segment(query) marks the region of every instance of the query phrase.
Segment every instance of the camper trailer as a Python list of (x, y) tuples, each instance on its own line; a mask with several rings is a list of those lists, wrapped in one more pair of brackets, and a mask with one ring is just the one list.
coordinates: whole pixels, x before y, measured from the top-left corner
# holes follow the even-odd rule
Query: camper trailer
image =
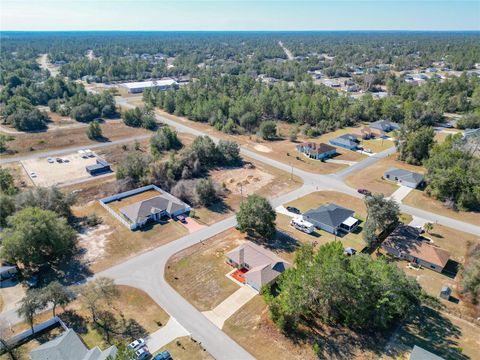
[(306, 233), (309, 234), (313, 233), (315, 229), (313, 224), (310, 223), (300, 218), (293, 218), (290, 223), (290, 225), (296, 229)]

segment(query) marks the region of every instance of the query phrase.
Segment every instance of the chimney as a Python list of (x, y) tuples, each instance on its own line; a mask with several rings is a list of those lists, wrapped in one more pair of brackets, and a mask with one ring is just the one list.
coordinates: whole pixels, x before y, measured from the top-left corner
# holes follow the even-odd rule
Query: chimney
[(245, 261), (244, 257), (244, 253), (245, 251), (243, 247), (239, 250), (239, 265), (241, 269), (244, 265)]

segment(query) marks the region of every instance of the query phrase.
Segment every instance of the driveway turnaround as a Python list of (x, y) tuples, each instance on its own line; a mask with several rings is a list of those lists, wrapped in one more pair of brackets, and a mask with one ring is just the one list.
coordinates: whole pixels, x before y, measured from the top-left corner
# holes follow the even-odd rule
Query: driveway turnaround
[(413, 189), (409, 187), (405, 186), (400, 186), (390, 197), (390, 199), (392, 199), (398, 202), (399, 203), (401, 203), (403, 200)]
[(423, 227), (428, 221), (422, 218), (416, 216), (412, 216), (412, 220), (409, 224), (410, 226), (415, 227), (419, 227), (423, 228)]
[(203, 313), (207, 318), (219, 328), (222, 329), (225, 321), (230, 317), (249, 301), (259, 293), (248, 285), (244, 285), (221, 303), (212, 310), (204, 312)]
[(180, 224), (187, 228), (190, 234), (206, 227), (206, 225), (201, 224), (196, 221), (190, 217), (186, 217), (185, 220), (186, 222), (184, 223), (180, 222)]
[(302, 215), (294, 213), (289, 211), (282, 205), (279, 206), (275, 208), (275, 210), (278, 213), (294, 218), (301, 218), (302, 216)]
[(178, 338), (181, 337), (190, 335), (188, 331), (184, 328), (172, 317), (171, 317), (165, 326), (156, 331), (148, 336), (145, 340), (148, 348), (151, 353), (154, 353), (158, 351), (163, 347)]

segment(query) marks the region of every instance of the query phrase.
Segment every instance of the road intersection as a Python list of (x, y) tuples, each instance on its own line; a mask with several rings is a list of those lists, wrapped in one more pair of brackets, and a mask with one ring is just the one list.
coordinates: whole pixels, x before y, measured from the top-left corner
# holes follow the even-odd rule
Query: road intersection
[[(131, 286), (143, 290), (198, 341), (214, 357), (218, 359), (254, 359), (250, 354), (210, 321), (199, 311), (172, 288), (165, 279), (165, 269), (167, 261), (171, 256), (180, 251), (214, 236), (235, 226), (237, 221), (234, 215), (210, 226), (171, 242), (148, 252), (139, 255), (95, 275), (96, 277), (105, 276), (114, 279), (117, 284)], [(343, 180), (346, 176), (361, 170), (394, 153), (394, 148), (385, 151), (370, 157), (335, 174), (327, 175), (314, 174), (299, 169), (287, 164), (274, 160), (250, 150), (241, 147), (241, 153), (253, 159), (287, 172), (291, 172), (303, 180), (303, 186), (287, 194), (270, 199), (271, 203), (275, 207), (317, 191), (335, 191), (359, 198), (364, 197), (354, 189), (345, 184)], [(440, 224), (474, 234), (480, 234), (480, 226), (460, 221), (402, 204), (400, 204), (401, 211), (426, 221)], [(173, 127), (178, 131), (187, 133), (197, 136), (206, 134), (199, 130), (157, 114), (157, 120)], [(69, 149), (57, 150), (44, 153), (40, 156), (53, 156), (85, 148), (84, 146)], [(146, 138), (142, 136), (87, 147), (95, 148)], [(7, 158), (0, 163), (6, 163), (38, 157), (38, 153), (26, 156)], [(220, 140), (208, 134), (216, 143)], [(121, 105), (127, 104), (124, 100)]]

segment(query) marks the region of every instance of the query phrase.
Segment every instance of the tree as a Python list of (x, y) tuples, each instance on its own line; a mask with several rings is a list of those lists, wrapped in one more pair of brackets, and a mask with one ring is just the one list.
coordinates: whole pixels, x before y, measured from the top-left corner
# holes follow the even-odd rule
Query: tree
[(276, 124), (274, 121), (268, 120), (267, 121), (263, 121), (260, 125), (259, 132), (259, 136), (265, 140), (270, 140), (274, 139), (277, 135), (277, 131)]
[(468, 254), (466, 263), (463, 267), (461, 285), (462, 283), (462, 293), (469, 295), (473, 304), (478, 304), (480, 297), (480, 245), (475, 244), (470, 246), (468, 250)]
[(150, 144), (151, 152), (153, 156), (158, 157), (162, 152), (167, 151), (173, 149), (179, 149), (182, 145), (177, 135), (176, 131), (175, 131), (168, 127), (163, 127), (157, 131), (150, 139)]
[(95, 120), (95, 121), (90, 122), (89, 124), (86, 132), (89, 139), (96, 140), (103, 139), (102, 130), (99, 122)]
[(136, 152), (130, 153), (119, 162), (116, 175), (117, 179), (122, 179), (126, 180), (128, 184), (132, 187), (139, 185), (143, 182), (146, 176), (151, 162), (151, 158), (149, 156), (137, 151)]
[(426, 159), (429, 157), (429, 153), (434, 143), (434, 138), (435, 134), (432, 127), (423, 126), (419, 121), (413, 120), (408, 120), (403, 124), (402, 124), (396, 138), (396, 142), (399, 155), (398, 156), (400, 160), (405, 161), (411, 164), (419, 165)]
[(46, 304), (52, 304), (52, 313), (55, 318), (56, 315), (56, 310), (57, 306), (64, 306), (70, 302), (71, 295), (67, 288), (61, 284), (57, 281), (52, 281), (45, 287), (41, 289), (41, 294), (43, 299)]
[(297, 141), (298, 131), (299, 133), (298, 127), (293, 127), (290, 131), (289, 135), (289, 139), (292, 143), (293, 142)]
[(55, 212), (33, 207), (29, 207), (19, 211), (7, 219), (8, 226), (4, 231), (4, 235), (2, 241), (1, 255), (9, 261), (23, 264), (26, 267), (36, 267), (47, 263), (51, 263), (59, 260), (71, 252), (74, 246), (75, 231), (68, 224), (65, 218), (58, 216)]
[(70, 113), (71, 117), (77, 121), (82, 122), (88, 122), (93, 120), (99, 117), (100, 115), (99, 109), (88, 103), (85, 103), (80, 105), (73, 107)]
[[(459, 129), (473, 129), (480, 128), (480, 112), (478, 113), (469, 113), (464, 115), (456, 124)], [(480, 90), (479, 93), (480, 95)]]
[(9, 139), (6, 135), (0, 134), (0, 153), (3, 153), (7, 151), (8, 150), (7, 143), (7, 142)]
[(227, 140), (220, 140), (217, 146), (218, 151), (221, 157), (221, 161), (223, 165), (237, 165), (241, 162), (240, 149), (239, 145), (236, 142)]
[(428, 222), (426, 223), (425, 223), (423, 227), (427, 234), (429, 234), (433, 229), (433, 225), (434, 227), (433, 223)]
[(238, 227), (240, 231), (244, 232), (248, 230), (253, 230), (266, 239), (271, 239), (275, 234), (275, 224), (276, 214), (268, 200), (258, 195), (250, 195), (241, 205), (236, 217), (238, 223)]
[(21, 300), (19, 308), (17, 310), (18, 315), (22, 317), (26, 323), (28, 323), (30, 327), (33, 335), (34, 331), (34, 318), (36, 314), (45, 308), (45, 304), (43, 300), (39, 289), (31, 289), (26, 292), (25, 297)]
[(43, 111), (34, 108), (26, 110), (22, 109), (10, 115), (6, 118), (5, 122), (12, 125), (16, 129), (20, 131), (28, 131), (43, 130), (47, 128), (47, 123), (49, 120), (48, 115)]
[(12, 198), (9, 196), (0, 192), (0, 228), (6, 227), (7, 223), (7, 218), (15, 212), (15, 204)]
[(419, 302), (420, 287), (416, 281), (407, 277), (400, 269), (381, 258), (375, 260), (363, 253), (352, 257), (345, 256), (343, 246), (340, 242), (331, 242), (321, 246), (316, 253), (311, 245), (304, 245), (297, 252), (294, 266), (286, 270), (280, 278), (273, 294), (270, 288), (265, 289), (264, 295), (269, 306), (271, 316), (275, 323), (284, 331), (297, 328), (300, 323), (309, 321), (312, 317), (328, 324), (340, 324), (354, 329), (383, 330), (387, 329), (395, 322), (409, 316)]
[(364, 226), (363, 238), (371, 248), (375, 246), (377, 240), (375, 236), (377, 232), (382, 232), (389, 228), (389, 226), (398, 222), (400, 212), (398, 204), (394, 200), (386, 199), (383, 194), (372, 194), (374, 195), (364, 197), (365, 204), (367, 209), (367, 217)]
[(8, 195), (12, 195), (16, 193), (17, 189), (14, 184), (14, 180), (9, 170), (4, 168), (0, 168), (0, 193), (3, 193)]
[(195, 190), (199, 203), (204, 206), (208, 206), (212, 204), (217, 200), (217, 196), (215, 188), (213, 183), (211, 179), (201, 179), (196, 183)]

